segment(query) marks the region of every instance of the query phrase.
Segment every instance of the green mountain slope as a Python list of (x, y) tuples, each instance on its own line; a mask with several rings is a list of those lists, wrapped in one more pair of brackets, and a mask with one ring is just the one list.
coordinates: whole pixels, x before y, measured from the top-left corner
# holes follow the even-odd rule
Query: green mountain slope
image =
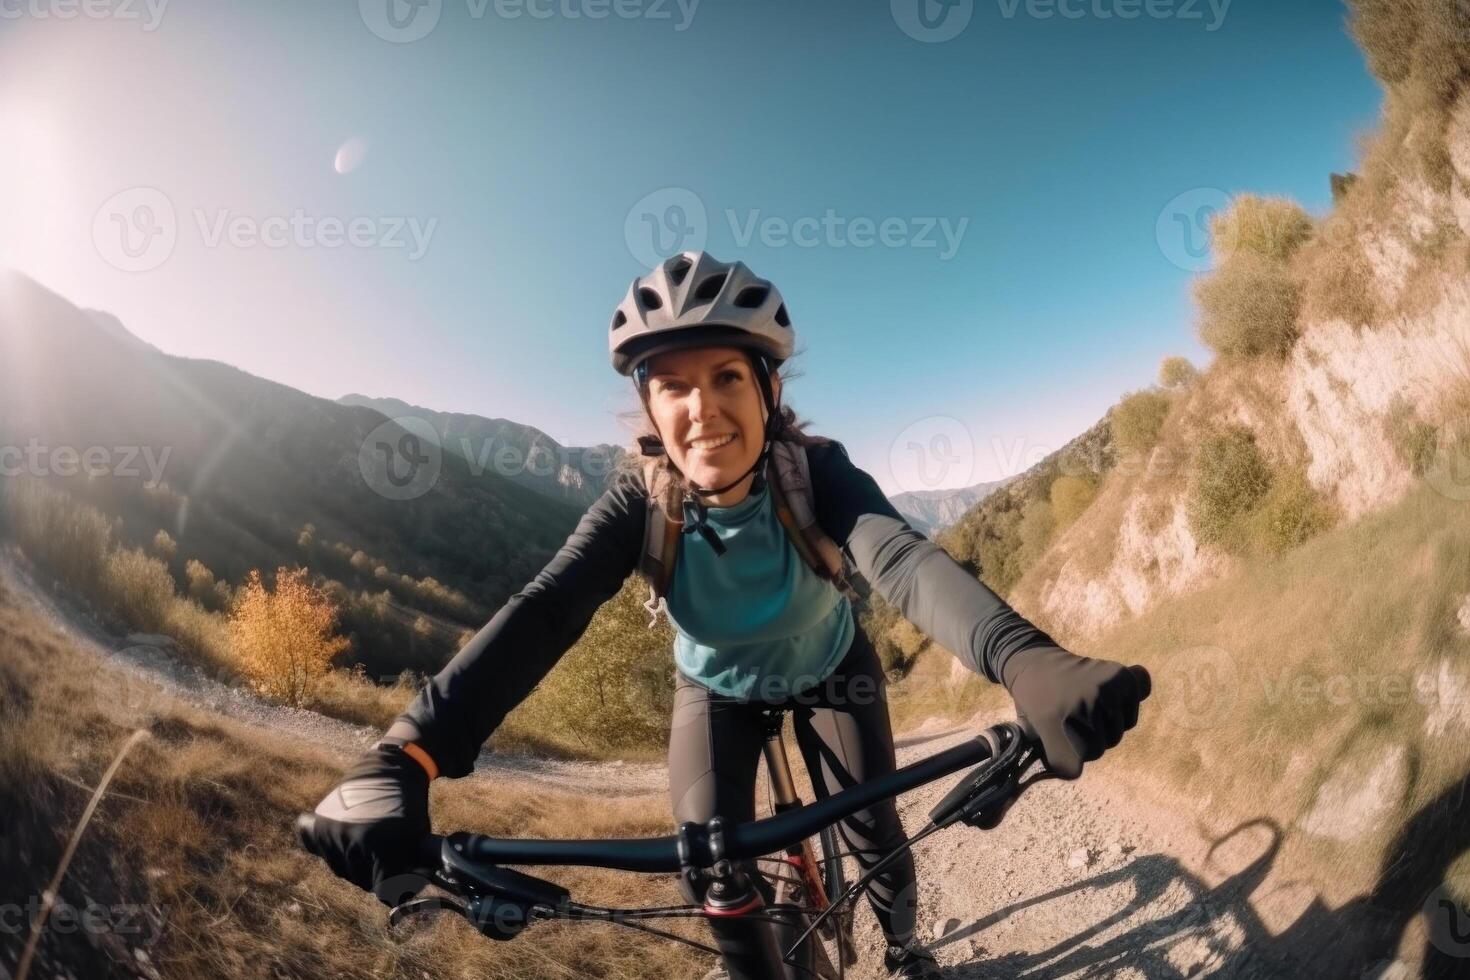
[[(0, 445), (12, 447), (6, 474), (38, 476), (118, 519), (121, 541), (146, 545), (164, 530), (177, 543), (169, 565), (182, 584), (187, 560), (199, 560), (220, 578), (237, 585), (250, 569), (302, 564), (339, 585), (338, 598), (381, 596), (377, 608), (400, 626), (419, 624), (418, 634), (435, 637), (411, 658), (419, 665), (443, 658), (465, 629), (479, 628), (492, 609), (535, 574), (574, 527), (582, 508), (552, 500), (491, 471), (473, 472), (462, 457), (418, 443), (422, 458), (437, 457), (414, 472), (399, 455), (390, 461), (396, 476), (438, 473), (399, 489), (387, 481), (390, 453), (416, 444), (375, 409), (333, 403), (218, 363), (161, 354), (14, 272), (0, 277)], [(389, 628), (364, 623), (359, 652), (375, 667), (388, 670), (408, 659)]]

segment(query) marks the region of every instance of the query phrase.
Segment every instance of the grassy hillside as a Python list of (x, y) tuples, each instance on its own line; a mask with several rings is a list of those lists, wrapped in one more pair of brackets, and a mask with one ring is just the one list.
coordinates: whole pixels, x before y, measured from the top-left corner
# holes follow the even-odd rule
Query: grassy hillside
[[(1355, 898), (1402, 922), (1413, 921), (1438, 886), (1470, 904), (1470, 796), (1470, 357), (1470, 45), (1460, 5), (1448, 0), (1352, 2), (1350, 25), (1385, 88), (1383, 119), (1333, 210), (1314, 217), (1289, 200), (1243, 195), (1213, 222), (1214, 267), (1195, 283), (1196, 327), (1216, 358), (1200, 371), (1177, 357), (1162, 364), (1158, 385), (1126, 396), (1094, 429), (967, 515), (942, 541), (1029, 616), (1078, 651), (1149, 666), (1157, 694), (1113, 769), (1212, 824), (1260, 817), (1285, 834), (1284, 866), (1340, 902)], [(927, 702), (960, 713), (988, 704), (976, 681), (955, 678), (922, 652), (909, 682), (907, 715), (919, 719)], [(1425, 975), (1461, 975), (1426, 941)]]
[[(149, 733), (123, 760), (58, 891), (58, 914), (44, 931), (31, 976), (190, 978), (205, 976), (441, 977), (542, 978), (700, 976), (709, 960), (676, 944), (602, 926), (539, 925), (515, 944), (486, 941), (458, 919), (443, 917), (431, 925), (388, 932), (383, 907), (299, 850), (289, 829), (295, 814), (313, 806), (341, 774), (338, 764), (298, 740), (220, 721), (171, 701), (80, 652), (23, 611), (0, 591), (0, 788), (6, 830), (0, 837), (0, 906), (34, 909), (95, 786), (133, 731)], [(471, 783), (447, 781), (435, 785), (434, 813), (444, 831), (460, 829), (519, 836), (618, 836), (668, 833), (667, 801), (658, 796), (588, 807), (576, 796), (495, 785), (493, 801)], [(629, 904), (679, 901), (673, 876), (609, 875), (571, 869), (550, 874), (584, 900)], [(29, 932), (0, 929), (0, 968), (9, 976), (19, 959)], [(75, 913), (89, 910), (91, 926), (80, 930)]]
[(131, 340), (122, 328), (102, 329), (97, 319), (15, 273), (0, 276), (0, 445), (38, 448), (19, 466), (107, 516), (119, 543), (154, 550), (183, 592), (204, 573), (224, 586), (214, 603), (221, 606), (250, 570), (303, 564), (324, 584), (331, 583), (353, 642), (352, 657), (376, 674), (437, 667), (504, 600), (540, 569), (576, 523), (581, 509), (553, 500), (488, 470), (474, 473), (457, 453), (437, 453), (438, 478), (416, 495), (398, 500), (373, 468), (380, 464), (379, 444), (403, 448), (406, 435), (373, 409), (335, 404), (213, 362), (170, 357)]

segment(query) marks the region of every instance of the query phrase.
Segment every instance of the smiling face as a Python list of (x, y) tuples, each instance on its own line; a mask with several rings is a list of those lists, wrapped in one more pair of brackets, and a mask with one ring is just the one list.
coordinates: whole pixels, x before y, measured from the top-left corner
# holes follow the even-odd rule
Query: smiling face
[[(648, 408), (671, 461), (686, 478), (705, 488), (721, 487), (745, 473), (758, 459), (764, 440), (765, 412), (760, 388), (748, 355), (736, 347), (704, 347), (658, 354), (649, 360)], [(712, 506), (729, 506), (744, 498), (754, 478), (754, 473), (726, 492), (705, 499)], [(779, 400), (780, 378), (773, 375), (773, 391)]]

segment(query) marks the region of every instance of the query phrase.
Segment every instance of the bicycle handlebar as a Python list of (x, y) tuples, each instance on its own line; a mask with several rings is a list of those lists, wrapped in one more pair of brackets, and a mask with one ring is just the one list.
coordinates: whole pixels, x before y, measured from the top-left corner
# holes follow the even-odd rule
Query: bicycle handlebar
[[(825, 799), (763, 820), (726, 826), (685, 824), (680, 834), (653, 838), (582, 840), (537, 840), (500, 838), (462, 832), (445, 837), (430, 835), (421, 842), (419, 854), (427, 869), (461, 864), (574, 865), (649, 873), (678, 872), (684, 865), (709, 866), (722, 859), (746, 860), (781, 851), (882, 800), (902, 794), (978, 762), (1004, 758), (1014, 761), (1033, 741), (1031, 734), (1016, 723), (1000, 723), (970, 740), (883, 776), (851, 787)], [(960, 811), (974, 794), (973, 778), (962, 781), (930, 814), (936, 823)], [(298, 833), (307, 849), (314, 838), (315, 815), (303, 814), (297, 820)]]

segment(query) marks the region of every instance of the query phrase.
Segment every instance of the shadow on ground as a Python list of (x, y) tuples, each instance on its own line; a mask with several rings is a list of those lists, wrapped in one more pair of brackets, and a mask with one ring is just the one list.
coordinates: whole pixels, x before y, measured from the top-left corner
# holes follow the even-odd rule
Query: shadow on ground
[[(1312, 895), (1284, 931), (1272, 932), (1256, 910), (1265, 893), (1267, 876), (1280, 855), (1282, 828), (1264, 819), (1243, 823), (1212, 843), (1211, 856), (1228, 847), (1258, 854), (1213, 888), (1169, 856), (1146, 855), (1077, 883), (1019, 901), (951, 931), (933, 945), (936, 949), (968, 941), (982, 947), (972, 961), (944, 970), (950, 980), (998, 980), (1002, 978), (1069, 978), (1140, 977), (1149, 980), (1179, 980), (1203, 976), (1244, 980), (1267, 977), (1396, 980), (1470, 980), (1470, 912), (1445, 889), (1446, 875), (1458, 857), (1470, 850), (1470, 777), (1469, 773), (1408, 820), (1383, 861), (1373, 890), (1333, 910)], [(1066, 899), (1082, 891), (1120, 889), (1126, 896), (1113, 914), (1045, 949), (990, 958), (983, 954), (986, 932), (1011, 917), (1050, 906), (1063, 915)], [(1279, 895), (1283, 885), (1268, 886)]]

